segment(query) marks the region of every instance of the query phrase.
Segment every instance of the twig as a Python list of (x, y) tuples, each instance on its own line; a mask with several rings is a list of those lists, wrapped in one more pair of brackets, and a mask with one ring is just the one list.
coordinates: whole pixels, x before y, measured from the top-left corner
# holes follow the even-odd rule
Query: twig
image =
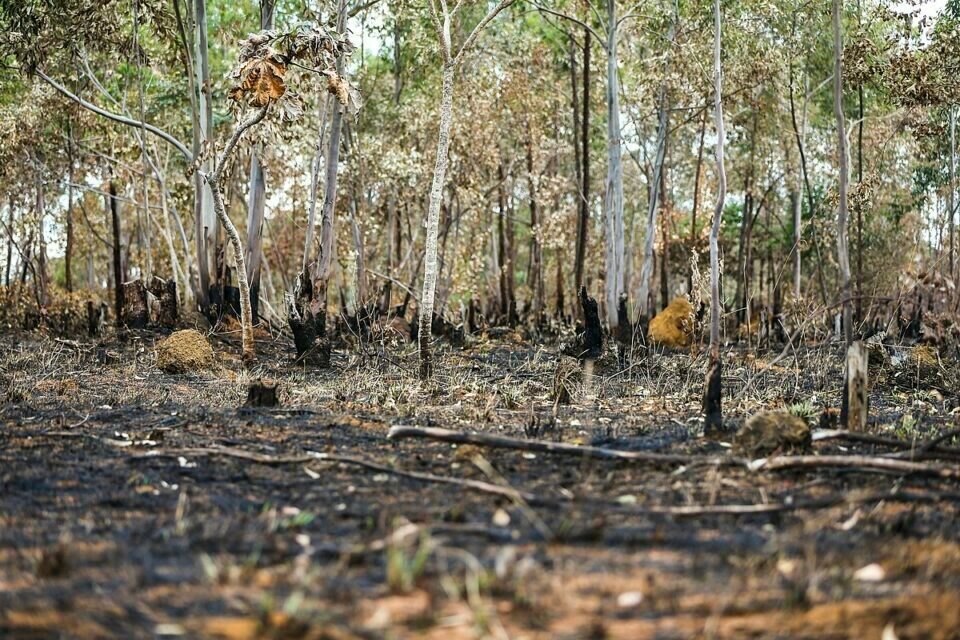
[(918, 454), (923, 454), (929, 452), (945, 441), (953, 439), (955, 436), (960, 435), (960, 428), (955, 428), (945, 432), (921, 445), (918, 450)]
[(681, 465), (698, 464), (713, 466), (745, 466), (746, 462), (742, 459), (730, 457), (709, 457), (692, 455), (626, 451), (590, 446), (583, 446), (539, 440), (526, 440), (488, 434), (468, 433), (439, 428), (403, 426), (393, 426), (388, 433), (388, 439), (414, 438), (423, 438), (445, 442), (562, 455), (575, 456), (583, 458), (603, 459), (656, 464)]

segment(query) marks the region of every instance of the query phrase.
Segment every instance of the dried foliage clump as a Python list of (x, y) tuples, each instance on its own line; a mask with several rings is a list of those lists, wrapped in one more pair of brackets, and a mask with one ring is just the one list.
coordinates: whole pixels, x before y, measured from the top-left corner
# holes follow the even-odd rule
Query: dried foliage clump
[(737, 434), (734, 443), (734, 449), (738, 454), (754, 457), (770, 455), (775, 452), (807, 451), (811, 445), (811, 430), (806, 421), (802, 418), (785, 411), (769, 411), (754, 415), (748, 420)]
[(337, 58), (350, 54), (353, 47), (343, 35), (333, 33), (317, 25), (301, 26), (286, 32), (268, 30), (253, 34), (242, 42), (238, 62), (231, 74), (236, 83), (228, 94), (233, 101), (253, 107), (261, 108), (273, 102), (280, 104), (284, 117), (291, 121), (303, 114), (303, 101), (288, 85), (287, 76), (291, 66), (315, 72), (327, 78), (327, 89), (346, 107), (355, 113), (360, 107), (359, 94), (336, 69)]
[(166, 373), (177, 374), (193, 373), (209, 369), (214, 365), (214, 356), (212, 348), (204, 336), (195, 330), (182, 330), (172, 334), (167, 338), (157, 344), (157, 367)]
[(673, 348), (681, 348), (689, 346), (694, 324), (694, 310), (688, 299), (684, 295), (676, 298), (659, 314), (651, 321), (648, 334), (651, 341), (660, 345)]

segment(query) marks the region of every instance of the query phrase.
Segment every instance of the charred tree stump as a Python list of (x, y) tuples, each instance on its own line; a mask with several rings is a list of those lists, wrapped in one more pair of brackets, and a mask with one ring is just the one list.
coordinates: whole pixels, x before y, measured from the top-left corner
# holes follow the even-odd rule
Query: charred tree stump
[(140, 279), (122, 283), (122, 291), (121, 324), (129, 328), (142, 329), (148, 326), (150, 318), (147, 290)]
[(715, 355), (711, 355), (702, 405), (705, 418), (705, 435), (712, 435), (722, 430), (722, 409), (721, 405), (722, 385), (722, 364), (720, 358)]
[(847, 407), (846, 418), (847, 429), (853, 431), (862, 431), (866, 429), (868, 414), (868, 353), (863, 341), (856, 341), (847, 349), (846, 364), (846, 403)]
[(278, 384), (274, 381), (266, 380), (256, 380), (249, 385), (246, 406), (251, 407), (274, 407), (279, 406)]
[(178, 310), (176, 288), (176, 282), (173, 280), (165, 280), (155, 276), (152, 280), (150, 286), (150, 292), (156, 299), (158, 303), (156, 314), (151, 319), (164, 328), (172, 328), (176, 325), (178, 318)]
[(100, 335), (103, 331), (105, 326), (106, 320), (107, 305), (103, 303), (96, 306), (92, 300), (87, 300), (87, 328), (89, 336), (94, 337)]
[(616, 340), (618, 344), (617, 354), (619, 363), (621, 367), (626, 367), (629, 363), (629, 354), (632, 346), (633, 336), (633, 327), (630, 322), (629, 317), (627, 295), (623, 293), (619, 296), (617, 313), (618, 317), (618, 325), (616, 331)]
[(294, 362), (314, 365), (325, 368), (330, 366), (331, 346), (326, 336), (326, 290), (314, 292), (313, 283), (306, 272), (302, 272), (298, 278), (294, 293), (286, 296), (288, 323), (294, 336), (294, 342), (297, 354)]
[(600, 357), (603, 351), (603, 331), (600, 321), (598, 304), (596, 300), (589, 296), (585, 286), (581, 286), (578, 292), (578, 297), (584, 317), (584, 330), (577, 335), (572, 345), (563, 350), (567, 353), (577, 358), (582, 362), (586, 360), (594, 360)]

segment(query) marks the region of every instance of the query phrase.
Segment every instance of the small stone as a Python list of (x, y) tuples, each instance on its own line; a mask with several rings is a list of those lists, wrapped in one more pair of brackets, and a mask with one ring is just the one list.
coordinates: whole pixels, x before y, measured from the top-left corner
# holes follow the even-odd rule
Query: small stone
[(882, 566), (876, 563), (871, 563), (855, 571), (853, 575), (854, 580), (862, 582), (882, 582), (885, 578), (885, 571)]
[(618, 607), (626, 609), (627, 608), (632, 608), (636, 607), (642, 603), (644, 598), (642, 592), (638, 591), (630, 591), (619, 594), (617, 601)]

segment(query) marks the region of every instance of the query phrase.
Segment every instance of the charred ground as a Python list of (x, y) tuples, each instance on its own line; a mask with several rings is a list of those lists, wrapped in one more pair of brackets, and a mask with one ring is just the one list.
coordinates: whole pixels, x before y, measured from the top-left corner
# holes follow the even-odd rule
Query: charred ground
[[(0, 452), (0, 634), (9, 637), (111, 637), (339, 638), (362, 637), (728, 637), (847, 637), (957, 638), (960, 627), (960, 542), (956, 526), (957, 480), (864, 471), (857, 467), (768, 472), (699, 463), (709, 457), (731, 457), (732, 433), (704, 439), (698, 415), (705, 359), (685, 353), (651, 353), (634, 359), (628, 370), (600, 366), (588, 380), (552, 347), (533, 347), (518, 334), (476, 338), (462, 350), (440, 350), (433, 382), (417, 381), (415, 355), (405, 348), (339, 352), (329, 371), (290, 367), (285, 343), (260, 336), (260, 368), (243, 373), (233, 335), (210, 336), (218, 362), (211, 372), (171, 376), (156, 368), (155, 334), (133, 333), (94, 344), (25, 334), (0, 337), (2, 387)], [(956, 464), (950, 439), (924, 450), (923, 444), (953, 428), (958, 401), (952, 357), (922, 359), (906, 350), (876, 368), (869, 433), (889, 439), (886, 444), (815, 438), (816, 454), (903, 455)], [(758, 410), (788, 407), (815, 423), (840, 394), (839, 350), (827, 343), (759, 357), (738, 348), (725, 351), (726, 416), (732, 430)], [(387, 440), (388, 428), (401, 423), (619, 449), (690, 455), (691, 464), (626, 463), (420, 440)], [(397, 474), (393, 470), (484, 482), (533, 495), (532, 502)], [(261, 377), (279, 381), (283, 406), (272, 409), (242, 407), (250, 382)], [(732, 516), (708, 513), (721, 505), (773, 505), (768, 513)], [(556, 402), (559, 379), (568, 391), (569, 405)], [(693, 513), (665, 513), (665, 507), (690, 507)], [(331, 462), (332, 455), (360, 461)]]

